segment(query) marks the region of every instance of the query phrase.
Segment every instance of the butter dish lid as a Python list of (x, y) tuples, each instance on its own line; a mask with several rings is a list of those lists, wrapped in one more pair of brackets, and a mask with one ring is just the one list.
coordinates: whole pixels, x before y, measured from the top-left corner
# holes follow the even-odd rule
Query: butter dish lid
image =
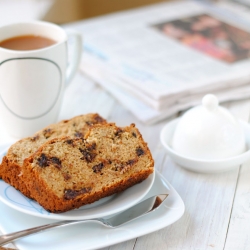
[(220, 106), (217, 97), (211, 94), (205, 95), (202, 100), (202, 104), (191, 109), (182, 116), (175, 129), (172, 141), (172, 148), (178, 153), (186, 157), (207, 160), (217, 160), (235, 156), (240, 154), (246, 151), (246, 144), (244, 130), (238, 120), (226, 109)]

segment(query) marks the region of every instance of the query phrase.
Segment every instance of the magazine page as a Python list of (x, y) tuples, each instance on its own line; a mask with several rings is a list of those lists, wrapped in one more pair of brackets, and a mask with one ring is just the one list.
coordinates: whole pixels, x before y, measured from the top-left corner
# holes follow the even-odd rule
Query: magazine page
[(249, 28), (238, 24), (212, 11), (204, 5), (194, 2), (185, 1), (185, 2), (164, 3), (95, 19), (85, 23), (81, 30), (85, 39), (84, 52), (96, 58), (102, 63), (106, 70), (117, 74), (133, 87), (154, 100), (159, 101), (173, 95), (187, 91), (191, 92), (201, 92), (204, 87), (211, 90), (245, 84), (249, 79), (250, 75), (249, 68), (250, 64), (249, 55), (250, 48), (249, 43), (250, 37)]

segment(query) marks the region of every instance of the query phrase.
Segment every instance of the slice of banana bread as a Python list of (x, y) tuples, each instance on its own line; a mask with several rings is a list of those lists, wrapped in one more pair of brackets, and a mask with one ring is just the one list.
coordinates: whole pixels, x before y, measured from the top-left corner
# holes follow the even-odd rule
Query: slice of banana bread
[(29, 197), (29, 193), (23, 180), (22, 166), (24, 159), (30, 156), (37, 151), (40, 146), (47, 141), (55, 138), (67, 136), (72, 137), (83, 137), (88, 130), (93, 124), (102, 123), (107, 123), (102, 117), (97, 114), (87, 114), (83, 115), (77, 116), (69, 120), (64, 120), (58, 123), (49, 126), (38, 132), (33, 136), (22, 139), (17, 142), (10, 147), (7, 153), (4, 157), (0, 166), (0, 177), (6, 182), (13, 186), (20, 191), (25, 195)]
[(120, 128), (113, 124), (98, 124), (91, 127), (85, 139), (79, 138), (72, 139), (66, 138), (55, 139), (48, 142), (41, 146), (37, 152), (24, 161), (23, 170), (24, 179), (30, 192), (30, 196), (34, 199), (47, 210), (54, 213), (59, 213), (74, 209), (86, 204), (94, 202), (102, 198), (124, 190), (146, 179), (154, 170), (154, 162), (150, 152), (140, 133), (134, 124), (124, 128)]

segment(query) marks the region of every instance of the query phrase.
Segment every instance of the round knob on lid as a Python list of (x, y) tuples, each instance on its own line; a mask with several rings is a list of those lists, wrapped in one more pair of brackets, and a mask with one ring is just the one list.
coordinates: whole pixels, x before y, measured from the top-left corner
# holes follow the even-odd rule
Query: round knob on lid
[(220, 106), (216, 96), (209, 94), (202, 98), (202, 105), (194, 107), (185, 113), (178, 123), (173, 136), (172, 147), (178, 153), (186, 157), (207, 160), (217, 160), (235, 156), (244, 152), (246, 146), (244, 130), (238, 120), (226, 109)]
[(219, 103), (217, 98), (216, 96), (211, 94), (208, 94), (204, 96), (202, 100), (202, 104), (207, 110), (211, 111), (215, 111), (218, 107)]

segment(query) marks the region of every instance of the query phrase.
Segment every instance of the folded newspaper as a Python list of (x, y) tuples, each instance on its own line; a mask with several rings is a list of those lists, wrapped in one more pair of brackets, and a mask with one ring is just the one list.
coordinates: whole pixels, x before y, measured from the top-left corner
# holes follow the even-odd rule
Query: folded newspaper
[(78, 25), (84, 37), (84, 52), (81, 67), (82, 72), (94, 80), (108, 91), (115, 97), (141, 121), (150, 124), (161, 120), (200, 103), (202, 96), (208, 93), (216, 94), (221, 102), (246, 98), (250, 98), (250, 29), (248, 23), (243, 20), (239, 22), (223, 8), (212, 4), (190, 1), (183, 1), (179, 2), (166, 2), (92, 19)]

